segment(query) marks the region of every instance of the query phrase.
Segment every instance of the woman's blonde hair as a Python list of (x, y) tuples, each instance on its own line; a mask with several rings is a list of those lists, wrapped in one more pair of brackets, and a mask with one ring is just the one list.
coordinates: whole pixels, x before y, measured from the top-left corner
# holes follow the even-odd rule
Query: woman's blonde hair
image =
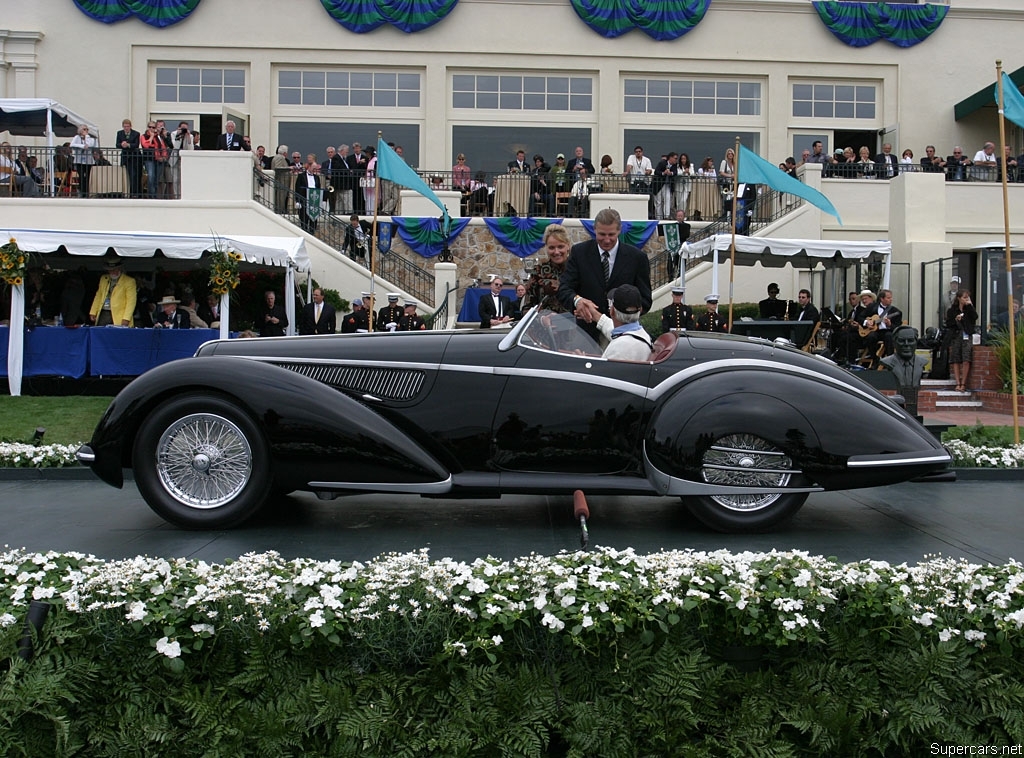
[(571, 248), (571, 242), (566, 229), (561, 224), (550, 224), (545, 229), (543, 237), (543, 243), (546, 246), (550, 237), (557, 237)]

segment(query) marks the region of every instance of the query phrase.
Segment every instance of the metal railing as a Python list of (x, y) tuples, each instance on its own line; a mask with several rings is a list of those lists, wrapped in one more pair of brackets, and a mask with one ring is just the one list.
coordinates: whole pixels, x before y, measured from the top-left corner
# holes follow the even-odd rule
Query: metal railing
[(442, 298), (440, 306), (432, 313), (425, 318), (425, 321), (428, 329), (434, 329), (436, 324), (446, 325), (448, 320), (448, 303), (450, 294), (458, 289), (457, 285), (449, 283), (446, 288), (446, 292)]
[[(434, 296), (434, 273), (403, 257), (392, 249), (385, 251), (378, 250), (374, 256), (374, 274), (404, 290), (421, 302), (431, 303)], [(253, 170), (253, 200), (301, 227), (295, 203), (298, 196), (291, 188), (291, 177), (287, 183), (278, 181), (257, 168)], [(321, 209), (312, 234), (333, 249), (340, 252), (344, 249), (346, 230), (350, 223), (346, 213), (345, 218)]]
[(61, 197), (180, 199), (180, 164), (177, 150), (156, 151), (142, 149), (131, 151), (108, 147), (79, 149), (64, 145), (55, 147), (21, 147), (3, 148), (0, 171), (6, 172), (9, 165), (16, 175), (28, 176), (32, 182), (17, 182), (15, 191), (24, 196)]

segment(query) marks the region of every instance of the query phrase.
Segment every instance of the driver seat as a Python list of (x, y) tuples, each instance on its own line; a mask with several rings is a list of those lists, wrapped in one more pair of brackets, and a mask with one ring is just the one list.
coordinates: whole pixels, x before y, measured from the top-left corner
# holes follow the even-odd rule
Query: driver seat
[(658, 363), (664, 361), (673, 353), (678, 343), (678, 335), (673, 332), (666, 332), (658, 337), (653, 344), (651, 362)]

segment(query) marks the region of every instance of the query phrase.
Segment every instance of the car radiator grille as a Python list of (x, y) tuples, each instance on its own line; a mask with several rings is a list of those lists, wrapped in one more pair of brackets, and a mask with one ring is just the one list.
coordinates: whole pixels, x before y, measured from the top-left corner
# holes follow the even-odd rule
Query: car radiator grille
[(405, 401), (413, 399), (420, 391), (424, 382), (424, 372), (417, 370), (390, 368), (372, 368), (322, 365), (302, 363), (275, 363), (280, 367), (290, 370), (338, 389), (372, 395), (381, 399), (397, 401)]

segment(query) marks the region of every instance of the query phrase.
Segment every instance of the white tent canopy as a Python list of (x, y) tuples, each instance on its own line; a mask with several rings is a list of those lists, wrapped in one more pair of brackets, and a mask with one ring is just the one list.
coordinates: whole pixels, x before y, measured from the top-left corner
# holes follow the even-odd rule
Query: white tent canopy
[[(243, 255), (243, 264), (283, 267), (286, 273), (285, 305), (289, 323), (288, 334), (294, 334), (295, 321), (294, 272), (310, 270), (310, 262), (303, 238), (297, 237), (275, 237), (216, 235), (159, 234), (147, 232), (73, 231), (30, 229), (5, 229), (6, 237), (15, 239), (20, 249), (44, 257), (65, 251), (69, 255), (100, 259), (111, 249), (122, 258), (142, 261), (162, 255), (161, 264), (198, 262), (204, 254), (215, 249), (231, 249)], [(24, 330), (14, 326), (24, 324), (24, 285), (12, 286), (11, 326), (8, 350), (8, 378), (11, 396), (20, 395), (23, 361)], [(221, 338), (225, 340), (228, 336), (230, 295), (224, 294), (221, 301)]]
[[(737, 235), (735, 239), (736, 265), (751, 266), (759, 262), (762, 266), (779, 268), (788, 264), (801, 268), (814, 268), (820, 261), (833, 267), (843, 267), (859, 262), (884, 261), (883, 288), (889, 287), (892, 246), (891, 241), (812, 240), (754, 237)], [(729, 261), (733, 237), (728, 234), (720, 234), (682, 245), (681, 255), (687, 260), (706, 260), (716, 263)], [(712, 291), (719, 292), (718, 281), (718, 268), (716, 264), (712, 273)], [(680, 266), (681, 273), (685, 272), (685, 266)]]
[(47, 137), (49, 146), (53, 146), (53, 136), (72, 137), (77, 134), (78, 126), (87, 125), (91, 133), (99, 142), (99, 129), (97, 125), (67, 108), (60, 103), (51, 99), (0, 98), (0, 132), (8, 131), (13, 135)]

